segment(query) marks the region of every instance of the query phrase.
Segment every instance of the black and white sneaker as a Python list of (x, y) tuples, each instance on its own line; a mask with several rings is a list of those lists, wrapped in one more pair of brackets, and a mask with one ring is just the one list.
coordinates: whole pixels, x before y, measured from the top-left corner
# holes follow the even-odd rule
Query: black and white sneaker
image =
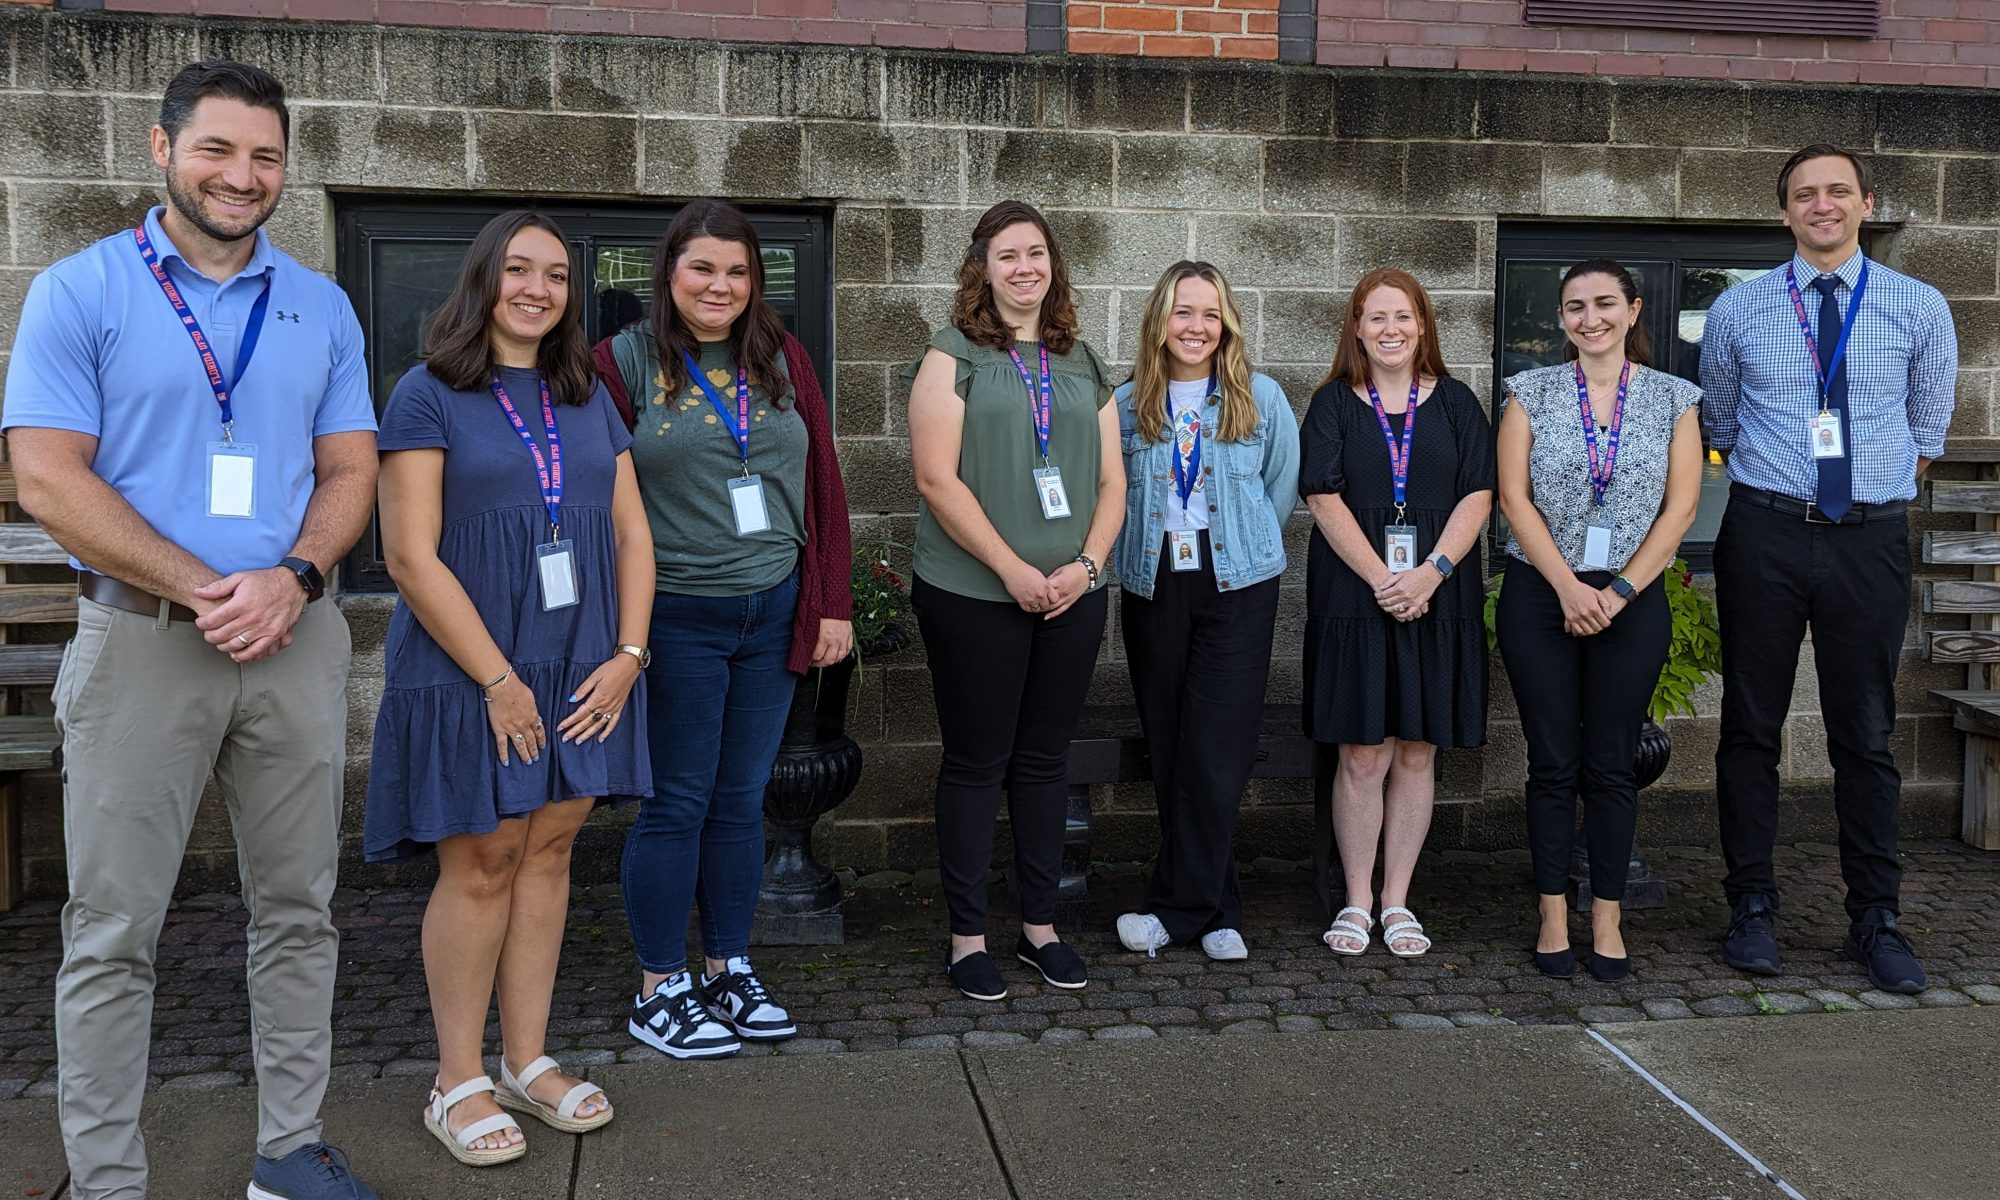
[(703, 1001), (714, 1018), (734, 1030), (740, 1039), (756, 1041), (777, 1041), (795, 1036), (798, 1028), (787, 1011), (772, 1000), (768, 991), (755, 974), (746, 955), (727, 959), (724, 972), (716, 976), (702, 975), (700, 991)]
[(636, 996), (627, 1029), (639, 1041), (675, 1059), (717, 1058), (733, 1055), (742, 1047), (738, 1036), (711, 1016), (685, 969), (670, 976), (657, 987), (651, 997)]

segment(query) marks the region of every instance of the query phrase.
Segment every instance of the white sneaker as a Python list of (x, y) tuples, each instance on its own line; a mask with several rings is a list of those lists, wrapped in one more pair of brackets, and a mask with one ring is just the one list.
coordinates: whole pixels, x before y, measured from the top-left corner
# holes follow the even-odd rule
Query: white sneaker
[(1123, 946), (1130, 951), (1146, 953), (1149, 957), (1155, 956), (1158, 949), (1169, 944), (1171, 940), (1162, 923), (1152, 914), (1126, 913), (1117, 918), (1116, 927), (1119, 938)]
[(1248, 959), (1247, 945), (1238, 931), (1231, 928), (1222, 928), (1204, 934), (1201, 939), (1202, 948), (1211, 959), (1219, 961), (1231, 961)]

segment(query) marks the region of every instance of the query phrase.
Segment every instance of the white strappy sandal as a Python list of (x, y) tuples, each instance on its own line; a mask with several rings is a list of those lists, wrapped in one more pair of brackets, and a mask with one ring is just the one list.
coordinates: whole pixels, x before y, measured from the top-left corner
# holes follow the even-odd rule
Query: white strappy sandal
[[(1420, 957), (1431, 948), (1432, 942), (1413, 912), (1406, 907), (1392, 906), (1382, 910), (1381, 917), (1384, 926), (1382, 937), (1384, 945), (1394, 956), (1406, 958)], [(1415, 950), (1398, 950), (1395, 944), (1399, 940), (1420, 942)], [(1392, 914), (1400, 914), (1403, 919), (1392, 922)]]
[(529, 1114), (551, 1127), (566, 1133), (586, 1133), (602, 1127), (615, 1116), (607, 1096), (605, 1109), (588, 1117), (578, 1117), (576, 1113), (586, 1099), (603, 1092), (601, 1087), (587, 1081), (576, 1084), (553, 1106), (544, 1105), (530, 1096), (527, 1089), (538, 1078), (550, 1071), (560, 1069), (557, 1061), (546, 1055), (533, 1060), (517, 1078), (502, 1059), (501, 1084), (496, 1090), (496, 1100), (503, 1108)]
[[(1374, 921), (1366, 910), (1357, 906), (1348, 906), (1339, 910), (1330, 926), (1322, 936), (1322, 940), (1334, 953), (1349, 956), (1359, 956), (1367, 950)], [(1358, 948), (1348, 949), (1334, 943), (1336, 939), (1352, 939), (1360, 943)], [(1358, 915), (1359, 921), (1347, 918), (1350, 913)]]
[(510, 1115), (502, 1113), (476, 1120), (454, 1133), (449, 1127), (447, 1121), (449, 1111), (468, 1098), (483, 1092), (498, 1092), (490, 1077), (482, 1075), (467, 1080), (443, 1094), (434, 1086), (424, 1120), (426, 1128), (441, 1141), (456, 1160), (468, 1166), (481, 1167), (497, 1165), (521, 1158), (528, 1151), (525, 1140), (511, 1145), (487, 1149), (475, 1149), (472, 1144), (482, 1138), (511, 1130), (519, 1132), (518, 1122)]

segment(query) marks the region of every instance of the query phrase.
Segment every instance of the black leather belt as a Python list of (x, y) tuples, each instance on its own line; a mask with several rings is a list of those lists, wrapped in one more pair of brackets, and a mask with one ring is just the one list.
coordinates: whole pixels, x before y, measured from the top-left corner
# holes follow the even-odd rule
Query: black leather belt
[[(81, 595), (98, 603), (151, 617), (157, 617), (162, 603), (162, 598), (113, 578), (89, 572), (78, 572), (78, 587)], [(185, 606), (175, 603), (168, 603), (169, 620), (193, 622), (198, 614)]]
[(1837, 521), (1829, 519), (1812, 503), (1733, 481), (1729, 489), (1732, 502), (1742, 502), (1801, 519), (1810, 524), (1831, 525), (1855, 525), (1877, 520), (1891, 519), (1902, 520), (1906, 518), (1909, 501), (1901, 499), (1871, 504), (1856, 503)]

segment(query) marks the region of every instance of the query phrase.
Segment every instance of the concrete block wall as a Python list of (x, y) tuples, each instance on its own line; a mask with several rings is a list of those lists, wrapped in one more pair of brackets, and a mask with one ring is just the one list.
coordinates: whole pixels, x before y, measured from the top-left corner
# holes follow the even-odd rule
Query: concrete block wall
[[(1963, 92), (1563, 78), (1114, 59), (1003, 58), (863, 48), (737, 46), (638, 38), (379, 28), (364, 24), (85, 17), (0, 7), (0, 348), (10, 344), (19, 300), (35, 269), (135, 220), (160, 186), (142, 145), (162, 84), (189, 58), (226, 55), (269, 65), (292, 89), (295, 134), (290, 189), (270, 232), (293, 255), (331, 271), (334, 197), (388, 190), (437, 196), (502, 191), (627, 199), (712, 193), (830, 211), (834, 245), (834, 393), (856, 533), (910, 543), (915, 509), (899, 371), (947, 314), (953, 271), (978, 211), (1009, 195), (1046, 208), (1070, 256), (1087, 336), (1118, 364), (1132, 359), (1140, 304), (1160, 269), (1185, 254), (1218, 260), (1241, 291), (1256, 356), (1302, 411), (1330, 359), (1346, 291), (1366, 268), (1397, 262), (1435, 290), (1447, 363), (1483, 396), (1492, 390), (1494, 252), (1500, 221), (1519, 217), (1770, 224), (1773, 173), (1803, 130), (1866, 149), (1877, 164), (1886, 260), (1935, 281), (1953, 301), (1965, 361), (1954, 439), (2000, 444), (1993, 391), (2000, 365), (2000, 236), (1989, 98)], [(929, 810), (937, 731), (920, 647), (871, 663), (858, 682), (850, 726), (869, 758), (860, 791), (821, 832), (828, 858), (855, 867), (920, 866), (933, 857)], [(1508, 690), (1495, 662), (1491, 745), (1449, 755), (1437, 845), (1519, 845), (1523, 752)], [(1926, 691), (1962, 683), (1962, 672), (1923, 663), (1913, 616), (1897, 735), (1912, 837), (1956, 831), (1960, 740)], [(1674, 721), (1675, 765), (1644, 806), (1659, 836), (1709, 837), (1717, 690), (1708, 688), (1695, 718)], [(1825, 834), (1830, 820), (1810, 653), (1803, 659), (1784, 765), (1794, 833)], [(358, 653), (350, 702), (350, 827), (358, 829), (388, 601), (348, 596)], [(1243, 852), (1302, 857), (1311, 820), (1302, 784), (1258, 781), (1247, 798)], [(1271, 698), (1297, 698), (1306, 520), (1293, 519)], [(1101, 857), (1145, 857), (1156, 832), (1144, 787), (1100, 790)], [(27, 813), (38, 889), (60, 891), (59, 823), (52, 786)], [(227, 824), (211, 809), (191, 849), (191, 878), (231, 875)], [(1115, 626), (1101, 653), (1094, 695), (1118, 702), (1128, 689)], [(1964, 518), (1920, 516), (1912, 529), (1965, 527)], [(614, 817), (593, 823), (592, 847), (616, 840)]]

